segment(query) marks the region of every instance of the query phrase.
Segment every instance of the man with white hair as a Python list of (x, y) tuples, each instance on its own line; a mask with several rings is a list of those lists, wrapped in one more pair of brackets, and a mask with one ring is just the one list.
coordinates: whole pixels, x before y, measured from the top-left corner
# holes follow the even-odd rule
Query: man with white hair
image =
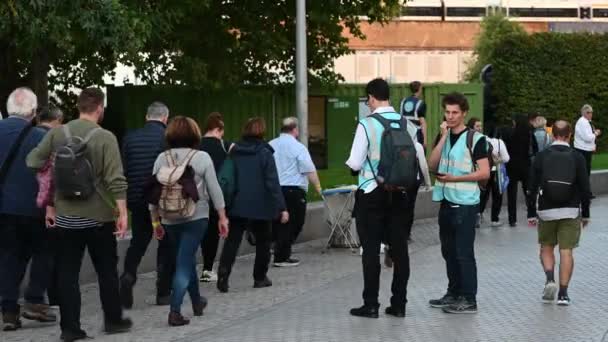
[(287, 223), (274, 222), (273, 232), (276, 239), (274, 255), (274, 267), (291, 267), (299, 265), (299, 260), (291, 258), (292, 250), (292, 245), (296, 240), (301, 232), (305, 222), (306, 210), (306, 197), (309, 181), (313, 184), (317, 192), (321, 195), (321, 185), (309, 152), (305, 146), (297, 140), (299, 136), (298, 121), (296, 117), (288, 117), (283, 120), (280, 136), (271, 141), (270, 144), (274, 150), (274, 157), (276, 162), (279, 180), (285, 200), (290, 219)]
[[(30, 257), (41, 259), (48, 259), (47, 236), (45, 232), (44, 211), (36, 206), (38, 184), (34, 172), (27, 167), (25, 161), (27, 154), (37, 146), (45, 134), (43, 130), (34, 127), (32, 122), (36, 115), (37, 96), (29, 88), (18, 88), (9, 95), (7, 103), (8, 118), (0, 122), (0, 233), (2, 237), (0, 241), (0, 293), (3, 318), (3, 331), (12, 331), (22, 327), (20, 319), (21, 308), (18, 304), (20, 283)], [(25, 318), (45, 322), (55, 322), (56, 318), (44, 300), (50, 276), (50, 267), (42, 267), (34, 267), (31, 271), (29, 284), (25, 293), (25, 303), (23, 314)]]
[(596, 149), (596, 138), (601, 135), (601, 130), (595, 128), (592, 123), (593, 113), (592, 105), (586, 104), (581, 108), (581, 116), (577, 122), (575, 127), (574, 148), (585, 157), (588, 175), (591, 171), (592, 156)]

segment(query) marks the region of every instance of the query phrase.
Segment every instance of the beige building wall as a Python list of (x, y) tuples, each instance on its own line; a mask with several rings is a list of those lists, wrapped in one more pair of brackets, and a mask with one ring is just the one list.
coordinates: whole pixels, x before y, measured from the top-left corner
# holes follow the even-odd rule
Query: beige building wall
[(404, 83), (416, 80), (429, 83), (436, 82), (454, 83), (463, 81), (467, 68), (467, 63), (472, 59), (472, 51), (448, 50), (436, 50), (426, 51), (422, 50), (412, 51), (388, 50), (381, 51), (375, 50), (357, 50), (352, 54), (338, 58), (335, 64), (335, 71), (343, 76), (346, 83), (366, 83), (373, 78), (380, 77), (395, 83)]

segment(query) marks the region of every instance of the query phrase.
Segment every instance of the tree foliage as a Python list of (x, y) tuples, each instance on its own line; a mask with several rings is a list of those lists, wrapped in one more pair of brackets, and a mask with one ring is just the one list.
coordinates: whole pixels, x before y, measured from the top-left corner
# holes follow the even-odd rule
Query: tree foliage
[[(505, 38), (495, 47), (494, 56), (492, 61), (494, 68), (493, 90), (497, 99), (497, 115), (505, 121), (513, 114), (537, 112), (550, 119), (565, 119), (572, 123), (578, 119), (582, 105), (589, 102), (594, 108), (594, 123), (599, 128), (608, 130), (608, 118), (606, 114), (608, 106), (608, 71), (605, 67), (608, 63), (608, 36), (583, 33), (539, 33), (532, 35), (522, 35)], [(608, 136), (602, 135), (600, 139), (601, 144), (606, 146)]]
[[(69, 89), (103, 83), (103, 76), (112, 72), (118, 62), (136, 67), (137, 76), (151, 84), (187, 84), (192, 86), (217, 88), (245, 84), (272, 84), (293, 82), (295, 71), (295, 30), (296, 0), (20, 0), (5, 0), (0, 3), (0, 101), (3, 107), (7, 94), (18, 85), (30, 85), (45, 104), (47, 89), (65, 101), (70, 99)], [(354, 36), (364, 38), (359, 26), (363, 14), (371, 21), (386, 21), (400, 9), (399, 0), (325, 0), (307, 2), (308, 46), (308, 64), (312, 82), (332, 83), (340, 78), (333, 71), (333, 63), (336, 58), (349, 52), (346, 39), (342, 34), (347, 27)]]
[(15, 86), (28, 85), (35, 90), (42, 105), (46, 103), (46, 96), (47, 89), (59, 95), (65, 94), (71, 87), (80, 87), (92, 84), (100, 84), (104, 74), (111, 73), (117, 62), (131, 54), (135, 55), (142, 49), (151, 29), (150, 23), (132, 8), (117, 0), (6, 0), (0, 3), (0, 76), (0, 96), (3, 106), (7, 95)]
[(524, 36), (526, 32), (519, 23), (510, 21), (501, 12), (485, 17), (481, 23), (481, 28), (479, 36), (476, 39), (474, 50), (474, 58), (467, 71), (466, 78), (469, 81), (478, 81), (483, 67), (488, 64), (492, 64), (495, 57), (496, 46), (505, 38), (513, 36)]

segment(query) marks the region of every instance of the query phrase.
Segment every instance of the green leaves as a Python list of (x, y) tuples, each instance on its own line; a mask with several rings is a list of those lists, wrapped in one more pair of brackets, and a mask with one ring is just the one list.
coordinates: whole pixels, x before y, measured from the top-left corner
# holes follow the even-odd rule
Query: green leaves
[[(505, 38), (496, 45), (491, 62), (494, 66), (494, 92), (497, 99), (497, 116), (506, 122), (512, 114), (537, 112), (551, 119), (565, 119), (574, 124), (580, 115), (580, 109), (585, 102), (591, 104), (595, 109), (594, 122), (598, 129), (608, 129), (608, 71), (605, 66), (608, 62), (608, 36), (583, 33), (540, 33), (531, 35), (518, 35)], [(600, 145), (605, 147), (608, 141), (607, 137), (599, 136)]]

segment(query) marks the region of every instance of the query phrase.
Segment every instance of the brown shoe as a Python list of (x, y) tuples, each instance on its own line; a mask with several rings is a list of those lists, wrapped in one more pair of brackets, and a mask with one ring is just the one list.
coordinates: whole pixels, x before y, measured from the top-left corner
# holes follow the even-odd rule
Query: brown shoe
[(56, 314), (51, 311), (49, 305), (45, 304), (38, 304), (26, 303), (23, 310), (22, 317), (29, 320), (34, 320), (40, 322), (47, 323), (56, 322), (57, 318)]
[(3, 315), (3, 331), (15, 331), (21, 328), (22, 326), (21, 322), (19, 318), (20, 317), (19, 312), (15, 313), (4, 312)]
[(169, 325), (174, 327), (187, 325), (191, 322), (179, 313), (175, 312), (170, 312), (170, 313), (168, 317), (168, 323)]
[(203, 316), (204, 312), (204, 310), (207, 306), (208, 303), (206, 298), (202, 296), (199, 302), (199, 303), (194, 304), (193, 302), (192, 307), (194, 316), (199, 316), (197, 317)]

